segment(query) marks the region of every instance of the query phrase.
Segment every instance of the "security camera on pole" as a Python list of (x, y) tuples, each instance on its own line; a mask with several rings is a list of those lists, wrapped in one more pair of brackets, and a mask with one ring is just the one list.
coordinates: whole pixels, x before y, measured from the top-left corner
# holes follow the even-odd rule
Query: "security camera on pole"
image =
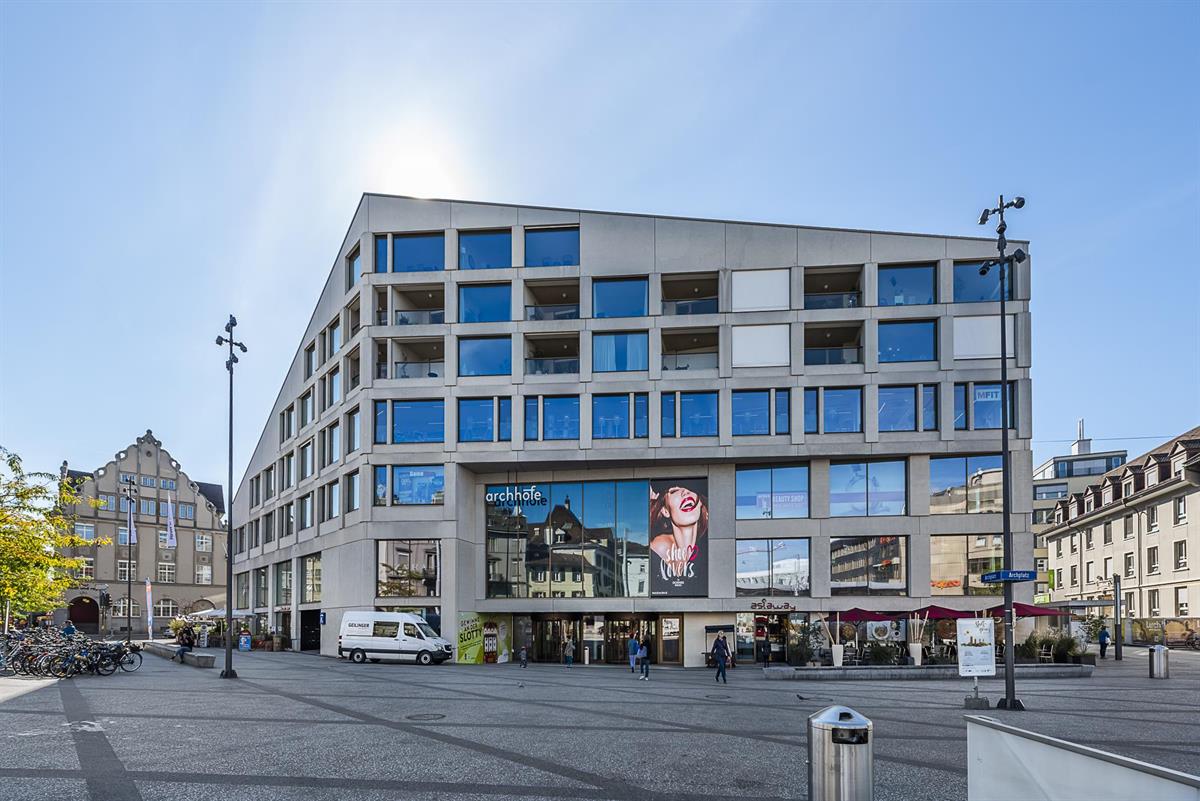
[(234, 421), (233, 416), (234, 366), (239, 360), (234, 351), (235, 347), (245, 354), (248, 348), (242, 343), (234, 340), (233, 333), (238, 321), (231, 314), (224, 330), (228, 336), (217, 336), (216, 341), (217, 346), (228, 345), (229, 355), (226, 364), (229, 375), (229, 409), (228, 450), (227, 538), (225, 546), (227, 575), (225, 630), (225, 655), (224, 668), (220, 674), (220, 678), (237, 678), (237, 674), (232, 665), (233, 562), (233, 523), (232, 519), (233, 501), (233, 441)]
[(1022, 209), (1026, 199), (1019, 197), (1007, 202), (1001, 194), (997, 207), (983, 210), (978, 221), (979, 225), (985, 225), (993, 214), (1000, 218), (996, 228), (999, 258), (985, 262), (979, 268), (980, 276), (986, 276), (992, 267), (999, 267), (1001, 403), (1002, 411), (1001, 429), (1002, 445), (1002, 501), (1003, 569), (999, 578), (1004, 587), (1004, 621), (1005, 697), (996, 704), (998, 709), (1023, 710), (1024, 706), (1015, 693), (1013, 581), (1026, 579), (1024, 575), (1015, 576), (1022, 571), (1013, 571), (1013, 550), (1011, 526), (1011, 478), (1009, 444), (1010, 406), (1012, 399), (1008, 383), (1007, 362), (1006, 299), (1011, 286), (1011, 271), (1013, 264), (1025, 261), (1026, 253), (1018, 247), (1010, 257), (1005, 253), (1007, 248), (1005, 210), (1011, 208)]

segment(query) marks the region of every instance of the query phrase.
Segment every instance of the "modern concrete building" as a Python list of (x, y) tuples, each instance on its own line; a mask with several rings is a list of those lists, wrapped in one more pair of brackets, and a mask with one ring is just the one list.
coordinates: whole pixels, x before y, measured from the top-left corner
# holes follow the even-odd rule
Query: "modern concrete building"
[[(234, 500), (236, 605), (260, 626), (289, 633), (296, 647), (335, 654), (340, 616), (351, 609), (418, 610), (460, 647), (459, 657), (499, 662), (524, 644), (536, 660), (557, 660), (569, 640), (577, 660), (620, 662), (631, 630), (647, 636), (660, 663), (698, 664), (715, 630), (737, 631), (736, 649), (787, 660), (796, 625), (819, 613), (859, 606), (894, 611), (936, 603), (975, 610), (998, 602), (979, 574), (1000, 564), (999, 276), (979, 276), (979, 262), (995, 254), (993, 240), (849, 230), (365, 195), (358, 206)], [(1029, 261), (1013, 276), (1009, 318), (1015, 567), (1032, 569)], [(1020, 585), (1017, 597), (1031, 601), (1032, 586)]]
[[(70, 550), (70, 554), (87, 560), (80, 577), (84, 581), (68, 595), (68, 607), (54, 613), (58, 624), (69, 617), (83, 631), (91, 633), (125, 634), (128, 619), (126, 605), (132, 597), (131, 620), (134, 636), (146, 634), (150, 612), (156, 634), (176, 615), (222, 607), (225, 590), (225, 555), (224, 500), (221, 485), (192, 481), (150, 430), (116, 455), (108, 464), (91, 471), (71, 470), (65, 460), (60, 469), (61, 478), (76, 481), (81, 498), (101, 500), (99, 508), (85, 502), (73, 508), (76, 534), (91, 541), (108, 540), (108, 544)], [(130, 545), (127, 487), (134, 486), (136, 544)], [(168, 531), (168, 500), (175, 515), (175, 542), (171, 543)], [(99, 607), (100, 591), (108, 591), (112, 605), (107, 611)], [(153, 609), (146, 609), (146, 579), (151, 581)]]
[[(1056, 501), (1051, 525), (1044, 531), (1049, 557), (1049, 568), (1055, 572), (1052, 602), (1113, 599), (1113, 575), (1120, 574), (1124, 617), (1153, 620), (1198, 618), (1192, 602), (1200, 596), (1200, 569), (1188, 561), (1200, 546), (1200, 527), (1194, 511), (1200, 507), (1200, 427), (1196, 427), (1140, 456), (1093, 478), (1084, 489)], [(1180, 633), (1200, 625), (1182, 624), (1177, 628)]]
[(1071, 444), (1070, 454), (1054, 457), (1035, 468), (1033, 478), (1033, 520), (1032, 529), (1035, 539), (1035, 565), (1039, 574), (1035, 589), (1035, 602), (1051, 601), (1050, 588), (1053, 578), (1049, 570), (1048, 553), (1043, 533), (1054, 525), (1054, 511), (1058, 500), (1066, 498), (1082, 491), (1099, 476), (1124, 464), (1128, 454), (1124, 449), (1092, 453), (1091, 440), (1085, 437), (1083, 419), (1078, 422), (1077, 440)]

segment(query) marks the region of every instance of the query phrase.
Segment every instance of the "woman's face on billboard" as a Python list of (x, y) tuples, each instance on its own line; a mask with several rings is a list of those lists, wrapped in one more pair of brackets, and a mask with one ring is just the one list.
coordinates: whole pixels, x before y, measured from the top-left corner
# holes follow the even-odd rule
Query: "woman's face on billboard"
[(684, 487), (676, 486), (667, 490), (664, 503), (664, 511), (676, 527), (686, 527), (695, 525), (701, 516), (702, 508), (699, 496), (694, 492)]

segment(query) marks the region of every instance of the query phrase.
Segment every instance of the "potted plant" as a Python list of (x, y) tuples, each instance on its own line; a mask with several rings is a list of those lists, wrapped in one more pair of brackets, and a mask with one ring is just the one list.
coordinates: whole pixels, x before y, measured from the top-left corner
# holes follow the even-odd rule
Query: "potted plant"
[(1038, 652), (1042, 642), (1042, 638), (1035, 632), (1031, 632), (1024, 642), (1017, 644), (1014, 649), (1014, 659), (1017, 664), (1036, 664), (1038, 660)]
[(1052, 647), (1053, 658), (1055, 663), (1070, 663), (1073, 657), (1078, 651), (1078, 641), (1068, 633), (1060, 631), (1054, 639)]
[(877, 641), (871, 641), (866, 647), (867, 663), (874, 665), (888, 665), (894, 663), (894, 656), (892, 651), (888, 646), (881, 642)]

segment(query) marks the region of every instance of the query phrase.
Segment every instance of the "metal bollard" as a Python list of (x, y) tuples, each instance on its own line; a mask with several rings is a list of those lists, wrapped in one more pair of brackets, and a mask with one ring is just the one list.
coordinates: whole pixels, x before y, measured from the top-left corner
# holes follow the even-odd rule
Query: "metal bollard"
[(1149, 652), (1149, 678), (1165, 679), (1169, 678), (1169, 651), (1165, 645), (1155, 645), (1150, 647)]
[(843, 706), (830, 706), (811, 715), (808, 720), (808, 755), (809, 801), (871, 801), (873, 797), (873, 761), (872, 722), (854, 710)]

